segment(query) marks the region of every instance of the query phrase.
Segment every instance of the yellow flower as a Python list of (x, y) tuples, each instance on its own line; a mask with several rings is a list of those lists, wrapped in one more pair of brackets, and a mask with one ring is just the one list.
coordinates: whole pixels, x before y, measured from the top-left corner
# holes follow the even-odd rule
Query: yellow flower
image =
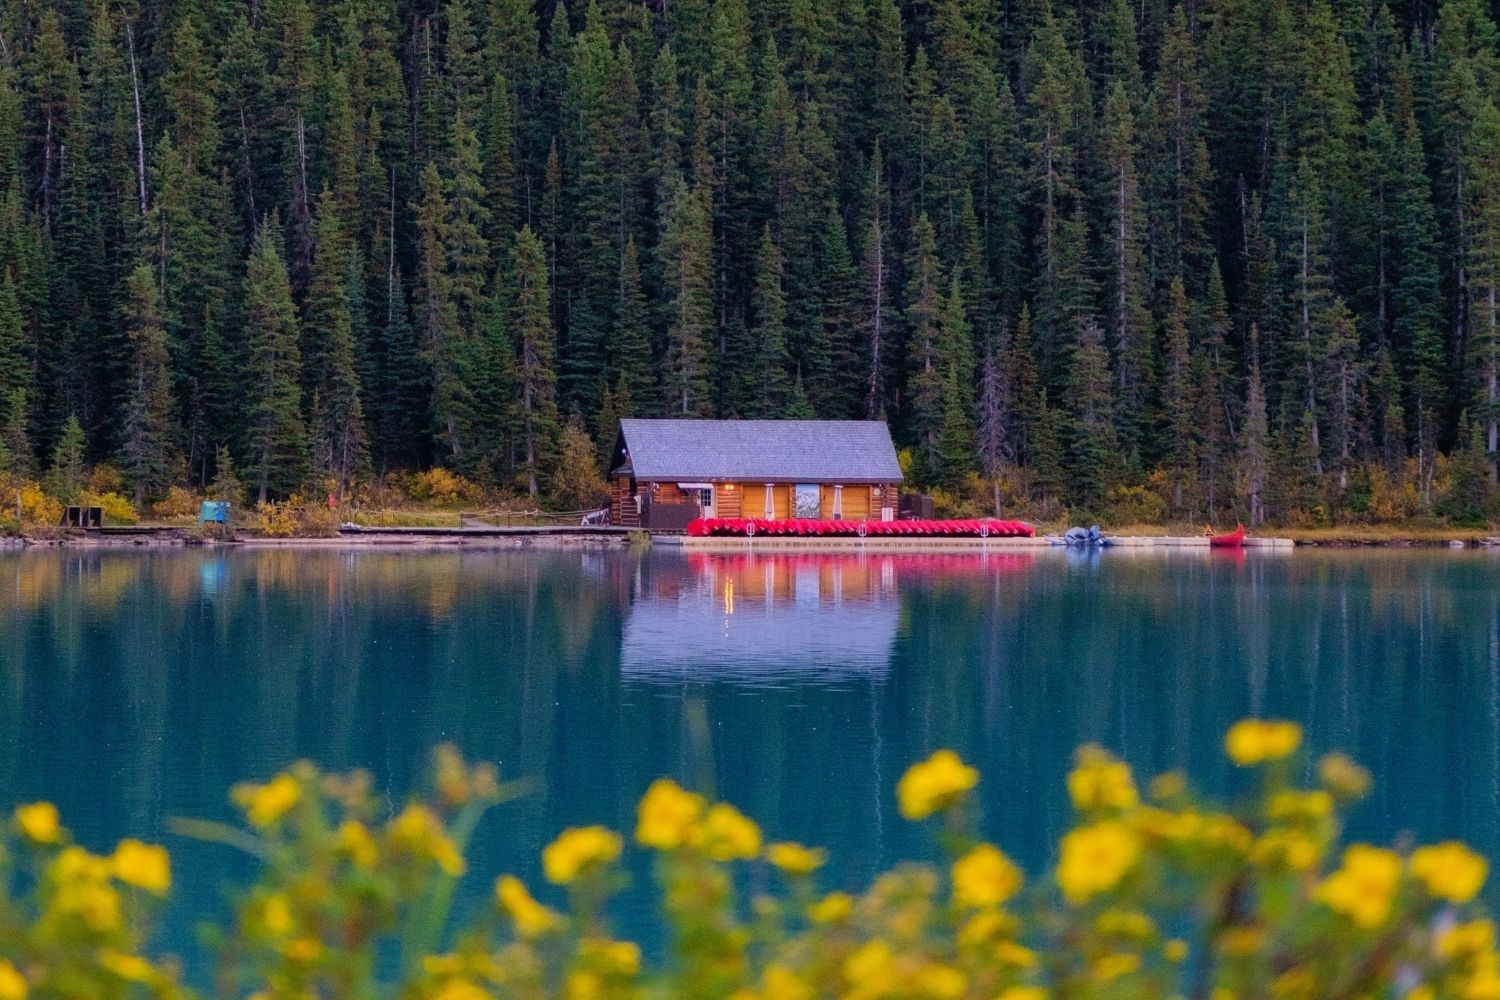
[(29, 986), (26, 979), (8, 960), (0, 959), (0, 1000), (26, 1000), (29, 990)]
[(996, 1000), (1048, 1000), (1048, 993), (1043, 987), (1029, 985), (1014, 985), (1005, 989), (997, 996)]
[(369, 830), (363, 823), (353, 819), (342, 822), (338, 831), (338, 846), (357, 866), (367, 869), (374, 867), (378, 860), (378, 848)]
[(1438, 935), (1435, 942), (1436, 951), (1440, 957), (1450, 960), (1464, 956), (1483, 954), (1494, 949), (1496, 938), (1496, 931), (1493, 922), (1488, 919), (1478, 919), (1471, 921), (1457, 924)]
[(1368, 792), (1372, 778), (1367, 770), (1342, 753), (1331, 753), (1324, 756), (1319, 763), (1319, 774), (1324, 787), (1335, 796), (1346, 801), (1361, 798)]
[(710, 857), (720, 861), (755, 858), (761, 850), (761, 832), (756, 824), (731, 805), (718, 803), (710, 807), (700, 824), (692, 830), (690, 839), (693, 844), (706, 850)]
[(894, 970), (894, 957), (890, 946), (884, 941), (877, 939), (867, 943), (854, 952), (845, 960), (843, 969), (846, 979), (855, 986), (867, 986), (873, 983), (888, 984)]
[(282, 893), (274, 893), (263, 900), (260, 909), (260, 921), (267, 933), (274, 937), (288, 937), (295, 928), (295, 920), (288, 897)]
[(585, 939), (580, 947), (580, 953), (585, 960), (594, 965), (604, 967), (610, 974), (618, 976), (633, 976), (640, 972), (640, 946), (633, 942), (615, 942), (605, 939)]
[(1298, 822), (1309, 821), (1314, 822), (1328, 818), (1332, 813), (1334, 802), (1330, 792), (1319, 790), (1308, 791), (1284, 790), (1273, 794), (1267, 804), (1267, 814), (1272, 820), (1280, 822)]
[(979, 777), (977, 770), (965, 764), (953, 751), (944, 749), (936, 752), (926, 761), (912, 765), (898, 782), (897, 793), (900, 812), (907, 820), (921, 820), (960, 802), (968, 791), (976, 787)]
[(1188, 953), (1188, 947), (1185, 941), (1175, 938), (1165, 942), (1162, 949), (1164, 959), (1173, 964), (1179, 964), (1186, 960)]
[(809, 874), (823, 865), (826, 860), (826, 852), (821, 849), (813, 849), (794, 842), (777, 842), (769, 845), (766, 849), (766, 858), (774, 866), (788, 875), (800, 876)]
[(456, 977), (448, 980), (433, 995), (432, 1000), (490, 1000), (490, 994), (466, 978)]
[(1237, 723), (1228, 730), (1225, 742), (1226, 752), (1233, 761), (1243, 767), (1283, 758), (1295, 752), (1300, 745), (1302, 734), (1301, 727), (1289, 721), (1248, 719)]
[(1003, 941), (996, 946), (995, 957), (1000, 963), (1017, 968), (1033, 968), (1037, 963), (1037, 956), (1034, 951), (1013, 941)]
[(301, 800), (301, 786), (290, 773), (281, 773), (264, 785), (243, 785), (236, 788), (234, 794), (235, 801), (245, 812), (250, 822), (257, 827), (267, 827), (277, 822)]
[(1102, 957), (1093, 963), (1090, 973), (1092, 980), (1099, 984), (1106, 984), (1138, 970), (1140, 966), (1140, 959), (1137, 954), (1129, 952), (1115, 952)]
[(155, 975), (155, 970), (147, 960), (141, 957), (108, 949), (99, 952), (98, 959), (100, 965), (120, 978), (129, 982), (148, 983)]
[(1107, 821), (1090, 826), (1080, 827), (1065, 834), (1061, 844), (1061, 855), (1056, 874), (1059, 885), (1070, 903), (1080, 904), (1099, 893), (1113, 888), (1135, 864), (1141, 852), (1139, 838), (1133, 830), (1118, 821)]
[(762, 978), (762, 994), (763, 1000), (812, 1000), (814, 994), (812, 988), (792, 972), (783, 966), (774, 963), (767, 966)]
[(536, 901), (522, 882), (513, 876), (505, 875), (496, 882), (496, 899), (514, 923), (517, 934), (524, 938), (535, 938), (562, 927), (563, 919), (559, 914)]
[(1357, 844), (1349, 846), (1344, 853), (1341, 868), (1330, 875), (1316, 890), (1316, 898), (1331, 909), (1346, 916), (1358, 926), (1367, 929), (1380, 926), (1388, 918), (1403, 866), (1400, 858), (1394, 851)]
[(455, 878), (463, 874), (465, 867), (463, 858), (444, 830), (441, 821), (431, 809), (419, 804), (410, 804), (388, 824), (388, 833), (394, 843), (412, 854), (430, 859), (446, 874)]
[(849, 894), (842, 892), (832, 892), (810, 907), (809, 916), (813, 922), (823, 924), (838, 923), (848, 919), (853, 911), (853, 899)]
[(1138, 803), (1138, 794), (1129, 767), (1098, 746), (1089, 745), (1078, 749), (1075, 769), (1068, 775), (1067, 786), (1075, 809), (1081, 812), (1109, 809), (1121, 810), (1132, 808)]
[(1015, 895), (1022, 885), (1022, 873), (1001, 851), (989, 844), (979, 844), (953, 863), (951, 872), (954, 900), (959, 907), (978, 908), (1002, 904)]
[(967, 987), (967, 979), (961, 971), (951, 966), (938, 963), (934, 963), (923, 966), (918, 972), (913, 983), (917, 995), (934, 1000), (956, 1000), (963, 995)]
[(128, 884), (158, 895), (165, 895), (171, 887), (171, 873), (169, 855), (165, 848), (157, 845), (149, 845), (134, 839), (125, 839), (118, 844), (111, 859), (111, 868), (116, 878)]
[(545, 877), (554, 884), (567, 885), (576, 880), (580, 874), (609, 864), (619, 857), (623, 845), (619, 835), (601, 826), (567, 829), (543, 850), (542, 858)]
[(1475, 897), (1487, 878), (1488, 865), (1485, 859), (1458, 841), (1448, 841), (1437, 845), (1418, 848), (1411, 856), (1411, 869), (1431, 896), (1455, 903), (1467, 903)]
[(638, 822), (634, 838), (643, 846), (665, 850), (676, 848), (686, 842), (689, 833), (704, 811), (706, 801), (700, 796), (686, 791), (669, 779), (663, 778), (655, 781), (649, 786), (638, 807)]
[(599, 975), (585, 970), (575, 970), (569, 974), (564, 986), (564, 995), (567, 1000), (598, 1000), (603, 994), (602, 986)]
[(1223, 932), (1218, 938), (1217, 945), (1220, 951), (1229, 956), (1242, 957), (1255, 954), (1261, 949), (1266, 937), (1264, 930), (1256, 926), (1234, 926)]
[(14, 813), (15, 822), (22, 835), (32, 842), (39, 844), (53, 844), (59, 841), (62, 833), (58, 809), (51, 802), (39, 802), (18, 808)]

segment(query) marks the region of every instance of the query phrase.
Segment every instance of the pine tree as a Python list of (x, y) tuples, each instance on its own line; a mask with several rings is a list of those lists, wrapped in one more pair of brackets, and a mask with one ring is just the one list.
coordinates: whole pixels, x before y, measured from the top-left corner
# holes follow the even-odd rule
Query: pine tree
[(1015, 445), (1010, 436), (1011, 401), (1008, 384), (1002, 372), (1001, 353), (993, 342), (986, 346), (981, 363), (978, 408), (977, 446), (980, 469), (985, 478), (989, 480), (993, 493), (993, 514), (998, 517), (1001, 512), (1001, 478), (1006, 466), (1015, 461)]
[(273, 496), (284, 496), (302, 485), (307, 470), (308, 450), (306, 430), (301, 413), (301, 363), (299, 326), (286, 265), (280, 251), (281, 229), (274, 215), (257, 234), (247, 266), (243, 292), (250, 378), (246, 384), (246, 452), (259, 502), (264, 503)]
[(1148, 432), (1147, 402), (1152, 394), (1149, 316), (1143, 302), (1147, 280), (1142, 245), (1145, 215), (1139, 191), (1133, 118), (1123, 82), (1116, 82), (1107, 99), (1103, 119), (1103, 153), (1106, 178), (1100, 195), (1109, 208), (1107, 216), (1109, 253), (1108, 309), (1115, 359), (1120, 443), (1127, 455), (1136, 456)]
[(1261, 379), (1259, 358), (1259, 337), (1253, 326), (1250, 332), (1250, 358), (1239, 461), (1249, 524), (1251, 528), (1259, 527), (1266, 519), (1265, 501), (1269, 468), (1269, 434), (1266, 399)]
[(1485, 104), (1473, 126), (1468, 151), (1470, 233), (1468, 243), (1468, 265), (1471, 271), (1474, 302), (1472, 347), (1477, 388), (1476, 403), (1472, 410), (1484, 433), (1484, 443), (1489, 457), (1491, 486), (1500, 481), (1500, 112), (1492, 100)]
[(128, 278), (125, 325), (134, 350), (129, 389), (125, 404), (121, 443), (122, 468), (132, 487), (137, 507), (149, 497), (161, 495), (179, 473), (174, 404), (170, 389), (170, 360), (161, 308), (161, 298), (152, 269), (144, 263), (133, 270)]
[(1114, 432), (1115, 406), (1112, 375), (1102, 329), (1092, 317), (1086, 317), (1080, 322), (1068, 369), (1067, 396), (1071, 419), (1071, 467), (1074, 496), (1085, 505), (1097, 503), (1111, 483), (1113, 473), (1118, 464), (1118, 443)]
[[(658, 415), (662, 406), (653, 349), (648, 302), (645, 295), (635, 239), (632, 235), (627, 240), (621, 259), (616, 312), (618, 319), (611, 347), (613, 354), (612, 369), (618, 374), (613, 403), (619, 416)], [(613, 447), (612, 437), (603, 447)]]
[(755, 359), (745, 370), (747, 376), (740, 390), (740, 413), (749, 418), (775, 418), (784, 414), (790, 400), (792, 381), (789, 372), (786, 336), (786, 300), (783, 288), (783, 259), (769, 223), (764, 227), (756, 263), (756, 277), (751, 299), (752, 321), (749, 330)]
[(60, 436), (52, 452), (46, 480), (47, 489), (55, 497), (66, 503), (73, 501), (84, 487), (86, 474), (85, 455), (86, 442), (83, 429), (76, 416), (70, 414), (64, 425)]
[(864, 416), (872, 419), (884, 413), (888, 402), (888, 371), (891, 366), (889, 343), (895, 299), (891, 282), (888, 237), (889, 216), (881, 151), (878, 143), (871, 160), (866, 224), (864, 234), (861, 286), (862, 300), (858, 327), (864, 376)]
[(925, 213), (917, 219), (912, 239), (912, 252), (907, 262), (906, 321), (908, 350), (907, 369), (910, 373), (906, 389), (909, 431), (917, 449), (917, 481), (922, 482), (935, 475), (937, 466), (937, 445), (943, 417), (946, 374), (940, 344), (943, 303), (934, 229)]
[(550, 292), (545, 258), (541, 244), (528, 225), (517, 235), (512, 252), (511, 267), (514, 295), (510, 311), (518, 357), (518, 386), (523, 454), (522, 467), (529, 496), (537, 497), (543, 468), (548, 467), (558, 423), (556, 395), (555, 333), (551, 320)]
[(1189, 305), (1181, 276), (1172, 279), (1163, 333), (1163, 364), (1161, 388), (1162, 429), (1160, 446), (1169, 463), (1173, 511), (1180, 515), (1185, 511), (1185, 492), (1196, 471), (1198, 418), (1200, 413), (1196, 398), (1198, 386), (1192, 361), (1189, 331)]
[(35, 454), (29, 429), (29, 404), (27, 391), (21, 387), (10, 391), (5, 400), (4, 424), (0, 424), (0, 442), (8, 458), (8, 470), (18, 479), (30, 478), (35, 472)]
[(359, 263), (331, 190), (325, 189), (318, 202), (315, 252), (304, 331), (308, 345), (316, 345), (316, 353), (305, 353), (307, 366), (313, 375), (311, 428), (314, 460), (319, 472), (336, 481), (340, 504), (354, 477), (367, 468), (369, 460), (360, 380), (356, 364), (353, 319), (349, 305), (349, 288), (359, 281)]
[(707, 416), (713, 409), (709, 394), (709, 343), (714, 329), (713, 310), (713, 241), (707, 188), (678, 188), (660, 252), (663, 263), (665, 292), (669, 305), (664, 383), (669, 413), (680, 416)]

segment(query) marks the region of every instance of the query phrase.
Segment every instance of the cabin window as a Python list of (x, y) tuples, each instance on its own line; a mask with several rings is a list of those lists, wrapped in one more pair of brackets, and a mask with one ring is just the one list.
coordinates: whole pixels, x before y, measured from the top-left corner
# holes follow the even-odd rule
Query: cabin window
[(714, 492), (712, 487), (703, 487), (693, 490), (697, 504), (706, 510), (712, 509), (714, 505)]

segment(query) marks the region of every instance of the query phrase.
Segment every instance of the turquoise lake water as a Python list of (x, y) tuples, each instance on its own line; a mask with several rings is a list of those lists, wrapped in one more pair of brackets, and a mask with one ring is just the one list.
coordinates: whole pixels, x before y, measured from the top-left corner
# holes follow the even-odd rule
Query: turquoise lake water
[[(225, 891), (246, 869), (223, 849), (173, 838), (167, 817), (228, 818), (227, 787), (305, 756), (328, 768), (370, 768), (397, 804), (439, 741), (537, 782), (536, 793), (495, 810), (481, 827), (471, 860), (477, 886), (504, 870), (541, 882), (537, 852), (561, 826), (597, 822), (628, 829), (638, 795), (662, 773), (736, 803), (763, 823), (769, 835), (833, 847), (828, 885), (859, 887), (875, 869), (928, 850), (923, 835), (897, 817), (892, 789), (906, 763), (948, 745), (980, 767), (984, 827), (1033, 872), (1049, 863), (1048, 846), (1069, 820), (1063, 780), (1074, 745), (1098, 740), (1147, 774), (1182, 766), (1213, 790), (1232, 791), (1237, 777), (1219, 750), (1224, 728), (1249, 713), (1300, 720), (1314, 749), (1346, 748), (1374, 771), (1377, 790), (1352, 816), (1352, 833), (1369, 838), (1462, 836), (1495, 857), (1500, 849), (1500, 560), (1481, 552), (1105, 553), (1091, 557), (1049, 552), (958, 556), (718, 557), (590, 552), (50, 551), (0, 553), (0, 812), (17, 802), (53, 799), (81, 842), (102, 850), (127, 834), (172, 845), (180, 903), (164, 931), (169, 948), (192, 954), (194, 921), (224, 912)], [(623, 932), (641, 932), (642, 889), (621, 901)]]

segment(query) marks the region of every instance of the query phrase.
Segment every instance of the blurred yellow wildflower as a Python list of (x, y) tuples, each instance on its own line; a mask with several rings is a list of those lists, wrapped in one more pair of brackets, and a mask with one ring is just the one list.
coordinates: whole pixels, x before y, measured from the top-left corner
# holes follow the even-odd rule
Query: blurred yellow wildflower
[(14, 815), (16, 824), (22, 835), (33, 843), (42, 844), (55, 844), (61, 839), (60, 817), (57, 808), (51, 802), (39, 802), (17, 808)]
[(1437, 845), (1421, 847), (1412, 853), (1410, 863), (1412, 872), (1423, 884), (1429, 895), (1455, 903), (1467, 903), (1476, 896), (1487, 878), (1488, 862), (1459, 841), (1448, 841)]
[(1480, 919), (1458, 923), (1438, 934), (1435, 941), (1435, 950), (1440, 957), (1450, 960), (1466, 956), (1481, 954), (1493, 951), (1496, 941), (1496, 931), (1494, 923), (1488, 919)]
[(1346, 755), (1335, 752), (1323, 756), (1319, 763), (1319, 773), (1320, 779), (1326, 789), (1340, 800), (1351, 801), (1363, 797), (1368, 791), (1371, 781), (1369, 772)]
[(997, 996), (996, 1000), (1048, 1000), (1048, 993), (1044, 988), (1032, 985), (1015, 985), (1006, 988)]
[(431, 859), (447, 876), (456, 877), (462, 875), (465, 869), (464, 861), (453, 842), (447, 835), (440, 820), (432, 810), (425, 806), (413, 803), (406, 806), (388, 825), (387, 830), (392, 843), (411, 855)]
[(810, 848), (795, 842), (775, 842), (766, 847), (766, 858), (771, 864), (786, 874), (796, 876), (807, 875), (821, 867), (826, 861), (826, 850)]
[(554, 884), (565, 885), (573, 883), (581, 874), (595, 870), (611, 863), (620, 856), (623, 845), (619, 835), (601, 826), (592, 826), (567, 829), (543, 850), (542, 856), (544, 876)]
[(295, 928), (295, 920), (288, 897), (283, 893), (273, 893), (265, 898), (260, 905), (260, 922), (265, 931), (273, 937), (289, 937)]
[(1067, 785), (1074, 808), (1081, 812), (1089, 812), (1104, 809), (1122, 810), (1132, 808), (1138, 804), (1138, 793), (1130, 770), (1127, 765), (1096, 745), (1086, 745), (1077, 751), (1075, 769), (1067, 776)]
[(809, 916), (812, 921), (823, 924), (839, 923), (849, 918), (853, 911), (853, 897), (843, 892), (832, 892), (810, 907)]
[(964, 995), (967, 988), (967, 979), (962, 971), (952, 966), (940, 963), (929, 963), (920, 968), (915, 975), (913, 983), (913, 991), (917, 996), (933, 1000), (956, 1000)]
[(490, 994), (466, 978), (462, 977), (453, 977), (444, 982), (442, 986), (433, 994), (432, 1000), (490, 1000)]
[(564, 923), (562, 916), (538, 902), (520, 880), (511, 875), (504, 875), (496, 882), (496, 899), (513, 922), (517, 935), (524, 938), (535, 938), (561, 928)]
[(276, 823), (301, 800), (302, 794), (300, 786), (295, 777), (288, 773), (281, 773), (264, 785), (245, 784), (235, 787), (233, 794), (234, 802), (243, 809), (252, 825), (263, 828)]
[(611, 974), (619, 976), (636, 976), (640, 969), (640, 947), (633, 942), (594, 938), (584, 939), (580, 946), (580, 956), (588, 964), (605, 969)]
[(1169, 963), (1179, 964), (1187, 959), (1189, 952), (1188, 945), (1181, 939), (1175, 938), (1164, 942), (1162, 949), (1163, 956)]
[(135, 839), (125, 839), (118, 844), (110, 861), (112, 872), (118, 880), (158, 895), (164, 895), (169, 891), (171, 884), (170, 858), (166, 849), (158, 845), (149, 845)]
[(1295, 752), (1301, 744), (1302, 732), (1300, 725), (1287, 721), (1248, 719), (1234, 724), (1227, 733), (1225, 741), (1226, 752), (1235, 763), (1246, 766), (1283, 758)]
[(155, 977), (156, 971), (149, 961), (139, 956), (129, 954), (110, 949), (103, 949), (98, 956), (99, 964), (123, 980), (139, 983), (148, 983)]
[(637, 842), (647, 847), (668, 850), (682, 846), (707, 805), (702, 796), (687, 792), (670, 779), (662, 778), (651, 783), (639, 804), (637, 826), (635, 834)]
[(1061, 855), (1056, 874), (1058, 884), (1069, 901), (1078, 904), (1114, 887), (1135, 864), (1141, 852), (1140, 839), (1134, 831), (1119, 821), (1106, 821), (1093, 825), (1076, 828), (1065, 835), (1061, 844)]
[(706, 851), (714, 860), (725, 861), (740, 859), (752, 859), (760, 853), (762, 840), (759, 827), (751, 820), (734, 807), (725, 803), (717, 803), (711, 806), (701, 822), (691, 831), (690, 842)]
[(0, 959), (0, 1000), (26, 1000), (29, 990), (27, 979), (8, 960)]
[(976, 787), (979, 779), (979, 771), (967, 765), (951, 750), (942, 749), (935, 752), (928, 760), (912, 765), (897, 783), (897, 794), (900, 812), (907, 820), (921, 820), (960, 802), (966, 793)]
[(1132, 952), (1113, 952), (1095, 960), (1090, 970), (1090, 978), (1097, 984), (1106, 984), (1138, 970), (1140, 966), (1140, 956)]
[(980, 908), (1002, 904), (1014, 896), (1022, 884), (1022, 872), (998, 848), (988, 844), (979, 844), (953, 863), (951, 873), (954, 901), (959, 906), (965, 908)]
[(1389, 916), (1393, 899), (1401, 877), (1402, 860), (1394, 851), (1355, 843), (1344, 851), (1341, 868), (1328, 876), (1316, 891), (1316, 898), (1331, 909), (1347, 917), (1359, 927), (1369, 929), (1382, 925)]
[(1187, 780), (1183, 772), (1175, 770), (1159, 775), (1152, 779), (1150, 786), (1151, 796), (1158, 801), (1164, 801), (1174, 799), (1183, 794), (1187, 787)]
[(363, 868), (373, 868), (378, 861), (379, 853), (377, 845), (369, 829), (361, 821), (349, 819), (343, 822), (338, 829), (338, 842), (340, 850), (344, 852), (353, 863)]
[(1278, 822), (1314, 822), (1326, 819), (1332, 814), (1334, 803), (1331, 793), (1321, 790), (1304, 791), (1292, 790), (1282, 790), (1272, 795), (1267, 804), (1267, 817)]
[(780, 964), (772, 963), (765, 970), (762, 977), (761, 997), (765, 1000), (811, 1000), (815, 995), (811, 986), (804, 982), (797, 974)]

